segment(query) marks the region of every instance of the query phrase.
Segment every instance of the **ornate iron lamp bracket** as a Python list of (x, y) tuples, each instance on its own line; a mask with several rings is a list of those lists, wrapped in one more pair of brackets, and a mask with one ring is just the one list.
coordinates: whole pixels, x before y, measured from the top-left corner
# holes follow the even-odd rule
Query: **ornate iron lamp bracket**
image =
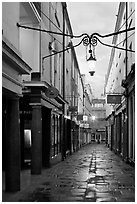
[(97, 37), (93, 34), (89, 36), (88, 33), (83, 39), (83, 45), (86, 46), (90, 45), (91, 47), (91, 44), (94, 48), (97, 44)]

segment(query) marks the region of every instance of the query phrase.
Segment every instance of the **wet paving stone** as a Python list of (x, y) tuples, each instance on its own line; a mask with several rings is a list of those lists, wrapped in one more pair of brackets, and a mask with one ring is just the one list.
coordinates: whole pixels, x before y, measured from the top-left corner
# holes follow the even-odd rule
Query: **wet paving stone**
[(108, 192), (109, 190), (110, 189), (106, 186), (98, 185), (96, 185), (96, 191), (99, 192)]
[(83, 197), (79, 197), (75, 196), (76, 197), (70, 197), (65, 200), (68, 202), (83, 202)]
[(96, 179), (94, 178), (89, 178), (87, 181), (88, 184), (95, 184), (96, 183)]
[(88, 184), (87, 187), (87, 191), (89, 188), (90, 192), (91, 190), (94, 191), (96, 190), (96, 185), (94, 184)]
[(97, 192), (96, 195), (97, 199), (98, 197), (101, 198), (105, 198), (103, 197), (108, 198), (112, 197), (112, 195), (108, 192)]
[(117, 198), (116, 202), (135, 202), (135, 198), (134, 197), (130, 198), (131, 197), (127, 198), (123, 197), (124, 198), (120, 197), (122, 198)]
[(112, 198), (114, 197), (110, 198), (98, 198), (97, 197), (96, 202), (116, 202), (116, 198)]
[(29, 197), (28, 201), (31, 202), (41, 202), (46, 201), (44, 202), (49, 202), (51, 197), (50, 192), (46, 191), (48, 190), (44, 188), (39, 188), (35, 190)]
[(86, 198), (85, 197), (84, 202), (96, 202), (96, 198)]
[(122, 194), (120, 190), (114, 189), (116, 190), (112, 191), (112, 193), (114, 196), (115, 197), (120, 197)]
[[(13, 201), (28, 202), (134, 202), (135, 198), (135, 173), (134, 168), (125, 163), (116, 155), (112, 152), (103, 144), (92, 144), (82, 148), (77, 152), (72, 155), (62, 162), (56, 165), (49, 169), (44, 171), (38, 185), (38, 178), (37, 183), (33, 182), (32, 186), (29, 186), (26, 190), (27, 193), (18, 199)], [(35, 188), (32, 190), (31, 188)]]
[(88, 193), (85, 197), (85, 199), (90, 199), (95, 198), (95, 192), (88, 192)]

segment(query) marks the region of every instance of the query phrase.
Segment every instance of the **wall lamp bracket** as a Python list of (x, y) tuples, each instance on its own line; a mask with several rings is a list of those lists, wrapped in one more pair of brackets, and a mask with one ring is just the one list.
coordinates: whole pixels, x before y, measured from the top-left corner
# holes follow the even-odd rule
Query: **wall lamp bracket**
[[(101, 41), (99, 38), (104, 38), (120, 34), (128, 31), (132, 31), (135, 30), (135, 27), (129, 28), (125, 30), (123, 30), (116, 32), (104, 35), (100, 35), (99, 33), (94, 33), (90, 35), (89, 35), (86, 33), (84, 33), (78, 36), (75, 35), (65, 34), (61, 32), (60, 33), (47, 30), (43, 29), (36, 28), (23, 25), (22, 25), (17, 22), (17, 27), (24, 29), (32, 30), (42, 32), (49, 33), (53, 34), (60, 35), (72, 38), (79, 38), (83, 37), (81, 41), (76, 45), (69, 47), (68, 47), (65, 49), (43, 57), (42, 59), (44, 60), (46, 58), (59, 53), (67, 51), (69, 49), (74, 49), (72, 48), (79, 46), (83, 41), (83, 45), (85, 46), (89, 46), (89, 51), (90, 55), (92, 54), (91, 52), (93, 48), (93, 52), (94, 50), (94, 49), (98, 42), (99, 42), (103, 45), (113, 48), (115, 48), (128, 51), (131, 52), (136, 52), (133, 50), (129, 50), (112, 45), (109, 45), (102, 42)], [(94, 59), (93, 61), (97, 60), (93, 57)], [(92, 49), (91, 48), (92, 45)], [(50, 47), (49, 48), (50, 50)]]

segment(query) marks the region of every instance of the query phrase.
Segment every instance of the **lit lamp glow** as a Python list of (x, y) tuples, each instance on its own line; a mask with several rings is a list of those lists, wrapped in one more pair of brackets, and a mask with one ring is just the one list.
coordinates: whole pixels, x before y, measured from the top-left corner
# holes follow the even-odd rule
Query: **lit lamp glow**
[(95, 116), (92, 116), (92, 117), (93, 122), (96, 118)]
[(95, 72), (96, 59), (94, 58), (92, 54), (92, 50), (89, 50), (90, 56), (87, 60), (90, 71), (89, 72), (91, 76), (93, 76)]
[(83, 121), (87, 121), (88, 119), (89, 118), (85, 115), (83, 115)]

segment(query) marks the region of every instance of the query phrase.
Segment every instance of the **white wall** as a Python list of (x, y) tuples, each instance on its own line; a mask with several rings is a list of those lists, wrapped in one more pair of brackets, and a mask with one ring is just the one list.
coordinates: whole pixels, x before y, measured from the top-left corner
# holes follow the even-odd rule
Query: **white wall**
[(2, 23), (3, 35), (18, 51), (19, 45), (19, 39), (18, 32), (18, 28), (16, 24), (18, 21), (19, 23), (19, 3), (17, 2), (2, 2)]
[(20, 50), (22, 55), (22, 59), (31, 67), (33, 72), (38, 72), (40, 68), (39, 65), (39, 60), (40, 56), (39, 51), (40, 51), (39, 46), (39, 37), (40, 33), (32, 30), (22, 29), (20, 29), (20, 33), (19, 37), (20, 43)]

